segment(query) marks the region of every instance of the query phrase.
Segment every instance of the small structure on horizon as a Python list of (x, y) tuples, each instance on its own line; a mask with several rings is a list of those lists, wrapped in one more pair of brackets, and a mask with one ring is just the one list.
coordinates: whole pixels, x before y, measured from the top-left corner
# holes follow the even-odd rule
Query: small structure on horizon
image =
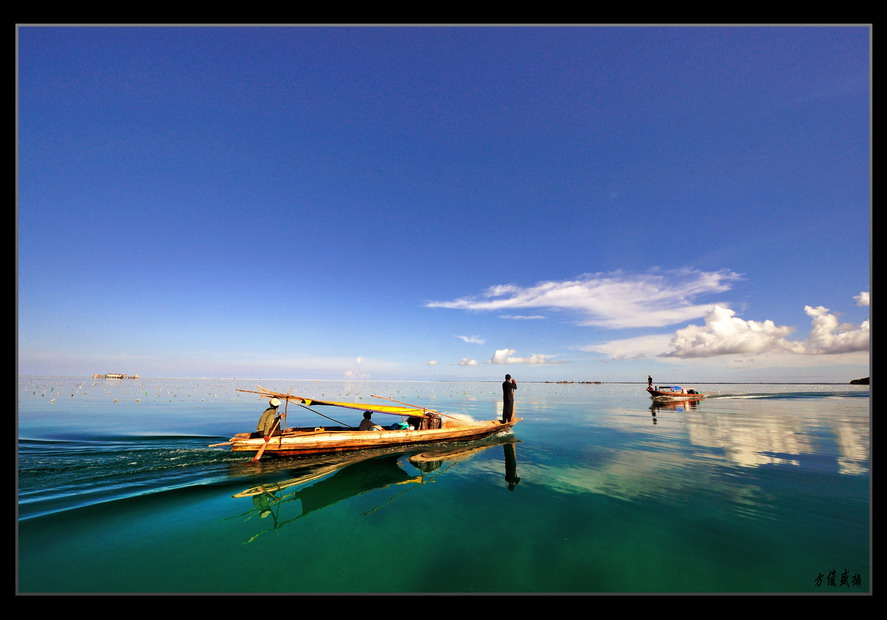
[(140, 379), (140, 375), (129, 375), (122, 373), (109, 373), (105, 374), (95, 374), (91, 377), (94, 379)]

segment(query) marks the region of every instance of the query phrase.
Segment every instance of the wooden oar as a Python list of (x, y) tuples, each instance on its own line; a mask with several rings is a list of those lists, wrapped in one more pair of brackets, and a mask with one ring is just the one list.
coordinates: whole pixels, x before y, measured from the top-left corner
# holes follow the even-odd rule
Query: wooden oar
[(269, 438), (264, 443), (252, 461), (254, 462), (258, 462), (263, 454), (270, 440), (271, 435), (277, 427), (281, 418), (278, 416), (269, 434)]

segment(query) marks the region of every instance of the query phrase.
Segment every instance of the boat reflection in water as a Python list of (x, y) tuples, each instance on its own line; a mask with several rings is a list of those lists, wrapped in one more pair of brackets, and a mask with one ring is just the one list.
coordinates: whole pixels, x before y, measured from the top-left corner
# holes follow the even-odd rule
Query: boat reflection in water
[(655, 425), (657, 421), (656, 417), (658, 413), (666, 412), (672, 412), (679, 413), (697, 410), (702, 401), (701, 399), (694, 400), (668, 401), (660, 401), (654, 400), (649, 408)]
[[(402, 485), (406, 492), (435, 478), (459, 463), (470, 459), (479, 453), (499, 445), (503, 445), (505, 458), (505, 480), (510, 491), (521, 481), (517, 474), (515, 443), (519, 442), (514, 436), (504, 436), (454, 447), (443, 445), (431, 447), (422, 452), (398, 450), (375, 450), (352, 454), (346, 458), (320, 457), (295, 459), (288, 464), (287, 471), (295, 475), (285, 480), (258, 485), (233, 495), (234, 498), (250, 499), (252, 507), (237, 517), (248, 520), (256, 516), (262, 519), (271, 518), (272, 525), (247, 540), (251, 542), (266, 532), (279, 529), (288, 523), (340, 502), (373, 490)], [(415, 476), (404, 469), (405, 460), (416, 470)], [(288, 514), (289, 505), (298, 500), (301, 510), (292, 505), (293, 515)], [(365, 514), (374, 512), (383, 506), (379, 506)], [(399, 494), (385, 503), (394, 501)]]
[(504, 450), (505, 470), (505, 479), (508, 484), (508, 490), (513, 491), (521, 479), (517, 476), (516, 451), (515, 446), (518, 441), (515, 437), (507, 437), (495, 442), (487, 442), (483, 445), (446, 450), (442, 448), (409, 456), (409, 462), (424, 473), (430, 473), (441, 468), (445, 462), (449, 468), (457, 462), (469, 459), (477, 453), (488, 449), (494, 445), (501, 444)]

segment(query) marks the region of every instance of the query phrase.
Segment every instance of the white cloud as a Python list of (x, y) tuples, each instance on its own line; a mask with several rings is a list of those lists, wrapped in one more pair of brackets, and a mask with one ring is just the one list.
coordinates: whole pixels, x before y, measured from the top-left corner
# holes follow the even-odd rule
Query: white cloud
[[(352, 368), (345, 371), (343, 375), (345, 379), (367, 379), (371, 377), (371, 375), (365, 372), (360, 371), (355, 368)], [(364, 359), (361, 357), (356, 357), (354, 361), (355, 365), (359, 366), (363, 363)]]
[(489, 363), (498, 364), (503, 364), (508, 363), (508, 359), (514, 354), (518, 352), (513, 349), (502, 349), (500, 350), (496, 350), (491, 359)]
[[(660, 327), (700, 318), (710, 309), (712, 304), (698, 304), (693, 302), (698, 296), (726, 292), (740, 276), (728, 271), (706, 272), (687, 269), (678, 271), (633, 276), (620, 273), (608, 274), (587, 274), (575, 280), (542, 282), (534, 286), (522, 287), (513, 284), (495, 285), (479, 296), (462, 298), (451, 301), (427, 303), (426, 307), (486, 311), (495, 311), (530, 308), (544, 308), (557, 311), (567, 311), (577, 314), (582, 325), (612, 328)], [(528, 315), (504, 315), (510, 318)]]
[[(807, 353), (825, 354), (846, 353), (869, 350), (870, 346), (870, 335), (869, 322), (864, 320), (859, 327), (846, 323), (840, 324), (837, 316), (831, 313), (828, 309), (821, 306), (815, 307), (805, 306), (805, 311), (813, 320), (813, 327), (805, 345)], [(868, 294), (865, 294), (867, 302)]]
[(460, 335), (456, 337), (467, 343), (478, 344), (484, 344), (487, 340), (475, 335), (469, 336), (464, 336)]
[(529, 364), (534, 365), (563, 363), (550, 360), (551, 355), (533, 354), (528, 357), (518, 357), (514, 355), (518, 352), (513, 349), (501, 349), (495, 351), (489, 362), (491, 364)]
[(861, 292), (859, 295), (854, 297), (857, 303), (857, 306), (864, 307), (868, 307), (870, 304), (870, 296), (869, 292)]
[(671, 333), (670, 334), (651, 335), (612, 341), (598, 344), (575, 347), (580, 351), (602, 353), (613, 359), (638, 359), (658, 356), (667, 349), (672, 337)]
[[(776, 325), (772, 320), (758, 321), (739, 319), (733, 310), (724, 306), (714, 306), (704, 317), (704, 325), (689, 325), (671, 334), (652, 335), (576, 347), (580, 350), (605, 354), (611, 359), (635, 359), (651, 357), (690, 359), (707, 358), (724, 355), (744, 355), (746, 363), (758, 355), (778, 355), (796, 358), (800, 356), (831, 355), (866, 352), (870, 349), (870, 321), (864, 321), (858, 326), (839, 322), (838, 317), (826, 308), (806, 306), (804, 310), (812, 320), (812, 329), (806, 341), (788, 339), (795, 331), (794, 327)], [(868, 293), (864, 293), (854, 299), (868, 299)]]
[(467, 358), (463, 358), (457, 363), (461, 366), (475, 366), (479, 364), (476, 360)]
[(426, 361), (426, 365), (433, 366), (437, 365), (440, 363), (436, 360), (431, 360), (427, 362)]
[(787, 339), (796, 329), (792, 327), (781, 327), (769, 320), (761, 322), (743, 320), (735, 317), (735, 311), (722, 306), (715, 306), (705, 317), (705, 326), (691, 325), (676, 331), (670, 343), (670, 350), (662, 356), (683, 358), (696, 357), (709, 357), (727, 354), (744, 354), (786, 352), (802, 352), (802, 346)]
[(353, 380), (366, 379), (370, 378), (371, 375), (367, 373), (363, 373), (353, 370), (347, 370), (343, 375), (345, 379)]
[(546, 318), (542, 315), (499, 315), (499, 318), (513, 320), (538, 320)]

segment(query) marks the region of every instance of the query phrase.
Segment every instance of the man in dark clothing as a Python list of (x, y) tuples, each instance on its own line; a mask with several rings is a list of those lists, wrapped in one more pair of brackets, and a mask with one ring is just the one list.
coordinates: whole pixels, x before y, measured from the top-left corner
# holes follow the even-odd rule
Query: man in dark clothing
[(508, 424), (512, 420), (514, 404), (514, 392), (516, 389), (516, 381), (512, 379), (510, 374), (507, 374), (502, 385), (503, 391), (503, 422)]

